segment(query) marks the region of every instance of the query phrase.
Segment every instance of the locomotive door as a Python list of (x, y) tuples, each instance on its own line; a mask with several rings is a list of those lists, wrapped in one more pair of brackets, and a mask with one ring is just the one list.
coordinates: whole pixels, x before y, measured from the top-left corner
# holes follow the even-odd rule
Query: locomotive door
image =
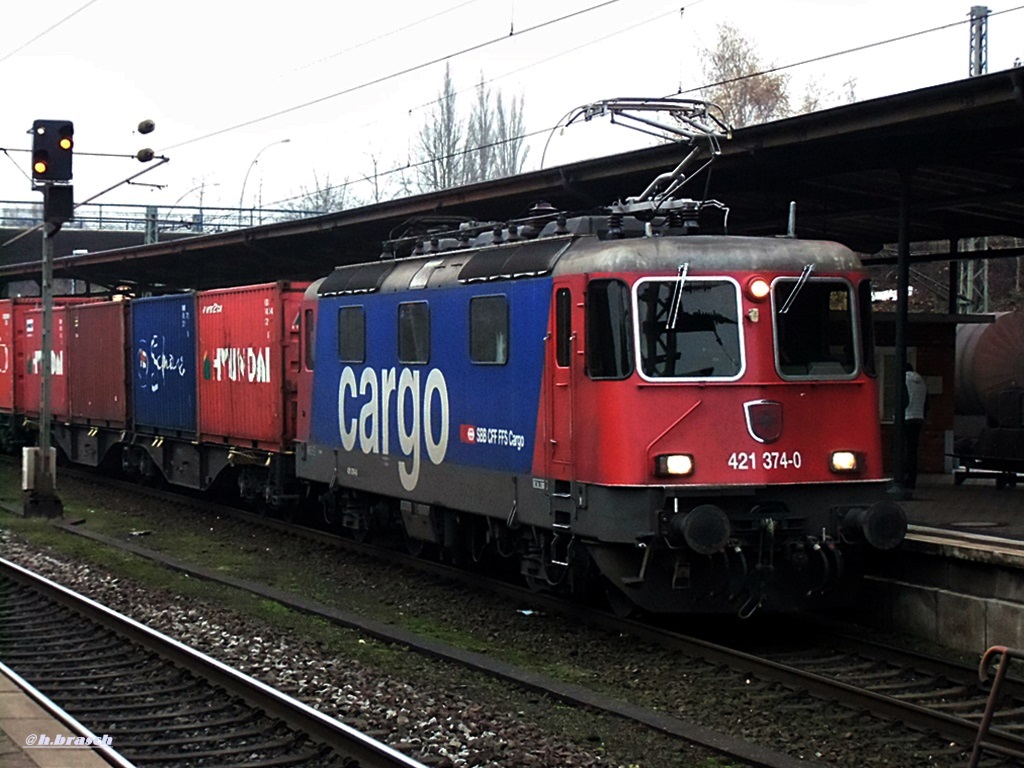
[(550, 432), (548, 448), (548, 475), (555, 478), (568, 479), (573, 461), (573, 414), (574, 410), (573, 373), (573, 348), (576, 340), (572, 319), (573, 302), (571, 289), (566, 285), (559, 285), (556, 281), (555, 285), (554, 336), (549, 345), (548, 360), (551, 377), (550, 418)]

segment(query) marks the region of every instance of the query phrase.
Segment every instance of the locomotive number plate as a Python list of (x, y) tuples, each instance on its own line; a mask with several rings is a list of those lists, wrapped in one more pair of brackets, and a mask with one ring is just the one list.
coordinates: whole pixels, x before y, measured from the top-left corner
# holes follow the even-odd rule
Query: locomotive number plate
[(799, 451), (789, 452), (766, 451), (762, 452), (733, 452), (728, 459), (728, 466), (734, 470), (741, 471), (763, 469), (767, 470), (790, 469), (800, 469), (802, 465), (802, 456)]

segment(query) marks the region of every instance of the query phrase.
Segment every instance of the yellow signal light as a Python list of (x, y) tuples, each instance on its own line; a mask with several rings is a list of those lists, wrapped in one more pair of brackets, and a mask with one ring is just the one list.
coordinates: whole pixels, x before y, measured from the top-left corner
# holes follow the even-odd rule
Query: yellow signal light
[(33, 165), (33, 169), (36, 174), (45, 174), (47, 170), (47, 165), (46, 161), (42, 160), (36, 160)]
[(65, 136), (60, 138), (58, 145), (62, 150), (68, 150), (72, 149), (73, 145), (73, 140), (69, 137)]

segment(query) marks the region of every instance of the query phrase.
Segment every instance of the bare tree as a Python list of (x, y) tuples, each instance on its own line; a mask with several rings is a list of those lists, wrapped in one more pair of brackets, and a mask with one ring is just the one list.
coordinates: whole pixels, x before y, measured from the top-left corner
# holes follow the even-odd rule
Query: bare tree
[(420, 191), (432, 191), (448, 188), (461, 183), (463, 174), (461, 147), (462, 141), (462, 126), (456, 112), (456, 94), (451, 78), (450, 65), (446, 64), (442, 88), (434, 105), (427, 117), (419, 136), (421, 162), (417, 167), (417, 180)]
[(486, 85), (482, 72), (477, 90), (477, 98), (467, 123), (466, 140), (466, 151), (464, 161), (464, 182), (470, 183), (489, 179), (495, 151), (494, 138), (495, 130), (494, 115), (491, 105), (491, 91)]
[(789, 76), (781, 73), (763, 73), (768, 67), (763, 64), (755, 47), (743, 37), (736, 28), (728, 24), (720, 24), (718, 28), (719, 36), (715, 47), (701, 50), (704, 75), (710, 85), (702, 90), (702, 98), (717, 104), (723, 109), (729, 122), (736, 127), (782, 118), (791, 114), (788, 92)]
[(499, 92), (496, 109), (496, 142), (493, 178), (515, 175), (521, 173), (530, 149), (524, 145), (525, 140), (523, 115), (524, 101), (522, 97), (513, 97), (507, 110)]
[(340, 185), (331, 185), (329, 173), (322, 184), (318, 176), (314, 170), (314, 187), (311, 189), (305, 186), (300, 187), (300, 194), (289, 202), (286, 207), (302, 216), (308, 216), (338, 211), (345, 209), (349, 203), (348, 196), (348, 181), (347, 177)]
[(419, 137), (420, 160), (417, 166), (417, 185), (420, 191), (432, 191), (464, 183), (471, 183), (516, 174), (522, 171), (528, 151), (524, 145), (523, 126), (523, 99), (514, 97), (507, 104), (500, 91), (492, 93), (482, 73), (476, 91), (476, 100), (464, 125), (460, 122), (455, 102), (456, 93), (452, 82), (450, 68), (446, 66), (445, 75), (439, 98), (427, 119)]
[[(361, 179), (371, 187), (368, 198), (363, 201), (367, 204), (376, 204), (393, 197), (391, 190), (394, 182), (393, 174), (400, 173), (400, 168), (391, 171), (381, 170), (381, 158), (376, 150), (367, 153), (367, 157), (372, 167), (370, 171)], [(400, 186), (405, 187), (403, 182), (399, 181)], [(404, 189), (406, 194), (410, 193), (409, 189)], [(404, 174), (399, 178), (404, 178)]]
[(815, 111), (843, 103), (850, 104), (856, 102), (856, 78), (850, 77), (843, 84), (843, 92), (841, 93), (823, 87), (820, 80), (813, 78), (807, 84), (799, 107), (796, 111), (798, 115)]

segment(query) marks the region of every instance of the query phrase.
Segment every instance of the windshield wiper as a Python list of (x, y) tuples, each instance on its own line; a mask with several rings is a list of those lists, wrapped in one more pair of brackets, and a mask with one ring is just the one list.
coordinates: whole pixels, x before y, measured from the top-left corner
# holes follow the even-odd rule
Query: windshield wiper
[(801, 274), (796, 283), (792, 291), (777, 314), (783, 315), (787, 314), (795, 300), (809, 278), (814, 268), (814, 264), (807, 264), (803, 269)]
[(687, 261), (677, 268), (677, 279), (670, 304), (668, 320), (667, 319), (666, 330), (673, 332), (676, 328), (678, 315), (682, 301), (682, 292), (688, 271), (689, 265)]

